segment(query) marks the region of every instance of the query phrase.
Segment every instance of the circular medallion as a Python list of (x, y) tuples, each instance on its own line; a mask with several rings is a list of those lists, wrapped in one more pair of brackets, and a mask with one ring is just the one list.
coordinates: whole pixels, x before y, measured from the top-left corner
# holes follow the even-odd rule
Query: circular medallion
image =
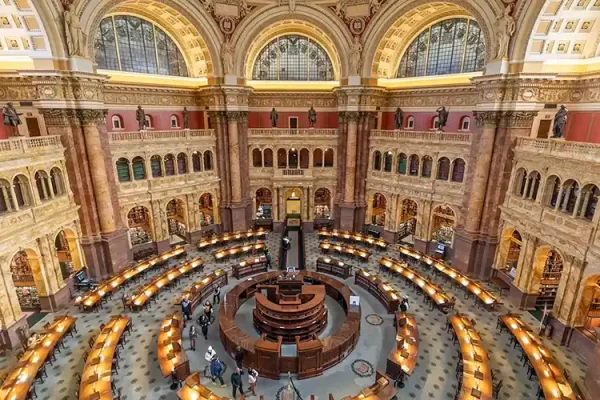
[(572, 92), (570, 97), (572, 101), (580, 101), (583, 96), (583, 92), (580, 90), (576, 90)]
[(374, 369), (373, 365), (369, 362), (363, 359), (356, 359), (351, 365), (352, 371), (357, 375), (364, 378), (372, 376), (374, 373)]
[(86, 88), (83, 93), (83, 94), (86, 99), (90, 99), (94, 98), (95, 93), (92, 89)]
[(524, 89), (522, 93), (522, 98), (525, 100), (529, 100), (534, 97), (535, 93), (533, 89)]
[(354, 35), (361, 35), (365, 29), (366, 23), (365, 19), (362, 17), (351, 18), (349, 25), (349, 27), (351, 31)]
[(368, 323), (375, 326), (382, 325), (384, 321), (382, 317), (376, 314), (370, 314), (365, 317), (367, 323)]
[(233, 33), (235, 29), (235, 21), (233, 18), (226, 16), (221, 19), (219, 23), (220, 28), (223, 33), (228, 35), (229, 34)]
[(54, 98), (56, 94), (53, 88), (50, 87), (46, 87), (42, 89), (42, 94), (44, 97), (45, 98)]

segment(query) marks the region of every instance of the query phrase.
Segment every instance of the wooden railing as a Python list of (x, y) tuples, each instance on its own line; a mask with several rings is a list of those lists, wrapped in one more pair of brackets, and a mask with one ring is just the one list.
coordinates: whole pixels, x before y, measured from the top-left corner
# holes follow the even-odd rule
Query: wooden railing
[(157, 141), (179, 139), (190, 139), (204, 137), (215, 137), (214, 130), (212, 129), (197, 129), (193, 130), (187, 129), (182, 129), (178, 130), (167, 130), (163, 131), (155, 130), (138, 131), (130, 132), (111, 132), (109, 135), (109, 141), (113, 143), (118, 143), (138, 141)]
[(561, 140), (527, 138), (517, 138), (516, 149), (518, 151), (523, 151), (532, 152), (559, 157), (564, 157), (595, 161), (600, 160), (600, 144), (577, 142)]
[(337, 129), (309, 128), (300, 128), (296, 129), (288, 128), (254, 128), (248, 130), (250, 136), (337, 136)]
[(416, 131), (394, 130), (371, 130), (370, 135), (372, 139), (377, 138), (400, 140), (408, 140), (432, 142), (450, 143), (471, 144), (471, 133), (451, 133), (427, 131)]
[(51, 150), (62, 149), (62, 146), (60, 136), (43, 136), (39, 137), (23, 137), (11, 138), (7, 140), (0, 140), (0, 155), (4, 155), (10, 153), (25, 153), (29, 151), (41, 149), (46, 150)]

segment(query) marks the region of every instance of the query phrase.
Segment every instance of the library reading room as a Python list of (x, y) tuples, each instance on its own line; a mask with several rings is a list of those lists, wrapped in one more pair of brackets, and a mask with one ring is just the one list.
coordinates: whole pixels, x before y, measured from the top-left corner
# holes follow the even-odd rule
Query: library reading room
[(0, 0), (0, 400), (600, 400), (600, 0)]

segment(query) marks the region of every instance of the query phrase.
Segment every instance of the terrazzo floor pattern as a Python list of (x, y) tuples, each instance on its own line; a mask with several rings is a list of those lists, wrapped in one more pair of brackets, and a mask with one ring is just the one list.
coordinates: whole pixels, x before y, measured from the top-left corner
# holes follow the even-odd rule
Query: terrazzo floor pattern
[[(202, 273), (197, 273), (185, 279), (171, 292), (162, 293), (150, 310), (140, 312), (124, 312), (133, 318), (134, 333), (128, 339), (119, 373), (115, 378), (116, 385), (123, 390), (123, 399), (131, 400), (160, 399), (177, 399), (175, 392), (169, 389), (169, 380), (161, 375), (156, 356), (156, 340), (160, 323), (166, 315), (178, 309), (173, 303), (173, 298), (198, 279)], [(413, 375), (406, 380), (406, 387), (399, 392), (398, 399), (452, 399), (456, 388), (455, 367), (458, 361), (458, 345), (454, 344), (444, 328), (446, 316), (437, 310), (429, 311), (422, 298), (405, 286), (402, 277), (385, 278), (403, 294), (408, 294), (410, 301), (410, 312), (416, 316), (420, 334), (420, 350), (419, 361)], [(338, 399), (358, 393), (361, 388), (372, 384), (374, 376), (360, 377), (352, 372), (351, 365), (355, 360), (363, 359), (371, 363), (375, 369), (384, 370), (387, 356), (394, 344), (393, 317), (386, 314), (382, 305), (365, 290), (354, 285), (352, 277), (345, 282), (361, 297), (361, 335), (356, 349), (342, 362), (319, 377), (295, 382), (305, 400), (313, 393), (318, 400), (325, 400), (330, 392)], [(452, 288), (450, 282), (433, 274), (425, 267), (413, 266), (430, 277), (457, 298), (456, 311), (462, 312), (475, 319), (485, 347), (491, 356), (491, 366), (505, 383), (499, 398), (536, 399), (537, 382), (527, 380), (526, 369), (519, 360), (519, 353), (510, 346), (508, 333), (499, 334), (495, 331), (497, 316), (514, 311), (533, 327), (539, 324), (529, 313), (519, 311), (506, 304), (491, 312), (473, 306), (473, 300), (463, 301), (463, 290)], [(77, 317), (78, 335), (65, 341), (66, 346), (52, 366), (47, 366), (48, 376), (44, 384), (36, 384), (38, 399), (74, 399), (76, 390), (75, 375), (83, 370), (83, 353), (88, 350), (87, 341), (111, 315), (124, 313), (121, 303), (119, 291), (100, 312), (82, 313), (73, 305), (57, 314), (67, 313)], [(218, 326), (216, 322), (209, 330), (209, 341), (198, 337), (196, 353), (190, 350), (186, 330), (184, 334), (184, 346), (190, 359), (192, 372), (205, 367), (204, 352), (211, 344), (229, 367), (224, 379), (228, 384), (234, 360), (226, 355), (218, 337)], [(544, 339), (560, 364), (564, 366), (575, 380), (584, 378), (585, 363), (567, 349), (559, 347), (551, 341)], [(278, 381), (259, 377), (257, 392), (265, 396), (265, 400), (274, 400), (285, 379)], [(319, 240), (316, 234), (305, 234), (307, 268), (314, 270), (316, 259), (320, 254), (318, 247)], [(349, 264), (377, 273), (379, 260), (383, 255), (398, 256), (394, 246), (385, 252), (375, 251), (367, 264), (347, 259)], [(200, 256), (205, 260), (204, 274), (220, 267), (228, 267), (230, 263), (215, 263), (211, 253), (197, 251), (194, 245), (188, 248), (188, 258)], [(278, 265), (280, 235), (272, 233), (266, 238), (274, 266)], [(4, 376), (17, 362), (13, 352), (0, 359), (0, 370)], [(371, 313), (377, 314), (385, 320), (381, 326), (372, 326), (364, 318)], [(207, 385), (220, 396), (231, 396), (231, 388)], [(139, 280), (126, 290), (131, 293), (135, 287), (142, 285), (161, 272), (156, 271), (143, 280)], [(32, 328), (32, 332), (41, 330), (44, 323), (52, 320), (55, 314), (49, 314)], [(223, 294), (239, 282), (231, 277), (229, 285), (223, 289)], [(214, 309), (218, 316), (218, 304)], [(244, 374), (244, 388), (247, 381)]]

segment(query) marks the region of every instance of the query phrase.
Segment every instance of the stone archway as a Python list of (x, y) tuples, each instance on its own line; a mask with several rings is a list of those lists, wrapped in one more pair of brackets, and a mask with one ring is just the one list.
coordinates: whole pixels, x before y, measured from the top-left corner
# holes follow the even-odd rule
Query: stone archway
[(80, 250), (79, 241), (75, 233), (70, 229), (63, 229), (55, 236), (55, 247), (62, 275), (63, 280), (65, 280), (73, 273), (80, 270), (83, 266)]
[(169, 236), (172, 243), (176, 243), (182, 240), (187, 242), (187, 236), (188, 226), (186, 205), (184, 201), (176, 198), (168, 202), (166, 206), (166, 212)]
[(302, 215), (303, 205), (304, 200), (303, 197), (303, 189), (296, 187), (294, 188), (287, 188), (284, 193), (285, 209), (285, 213), (289, 218), (289, 216), (298, 217)]
[(514, 228), (505, 228), (502, 234), (498, 250), (498, 257), (496, 263), (496, 268), (503, 271), (514, 279), (516, 276), (519, 259), (523, 240), (521, 234)]
[(454, 230), (456, 223), (456, 214), (452, 208), (448, 206), (440, 205), (433, 210), (431, 217), (430, 239), (439, 243), (441, 243), (447, 246), (452, 247), (454, 236)]
[(150, 210), (144, 206), (136, 206), (131, 208), (127, 215), (130, 240), (132, 246), (142, 245), (153, 241), (154, 239), (152, 234), (153, 230), (153, 222)]
[(600, 274), (596, 274), (588, 277), (583, 283), (577, 303), (574, 325), (576, 327), (581, 327), (582, 331), (588, 336), (594, 338), (596, 335), (595, 329), (600, 327)]
[(42, 271), (41, 259), (33, 249), (25, 249), (17, 252), (12, 258), (10, 262), (10, 270), (21, 310), (39, 310), (42, 306), (39, 298), (48, 296), (48, 291), (44, 275)]
[(562, 276), (562, 272), (564, 259), (562, 255), (554, 248), (550, 246), (541, 246), (536, 251), (533, 264), (533, 271), (531, 279), (529, 283), (529, 293), (536, 293), (538, 296), (536, 300), (536, 308), (543, 308), (545, 303), (549, 309), (552, 309), (554, 302)]

